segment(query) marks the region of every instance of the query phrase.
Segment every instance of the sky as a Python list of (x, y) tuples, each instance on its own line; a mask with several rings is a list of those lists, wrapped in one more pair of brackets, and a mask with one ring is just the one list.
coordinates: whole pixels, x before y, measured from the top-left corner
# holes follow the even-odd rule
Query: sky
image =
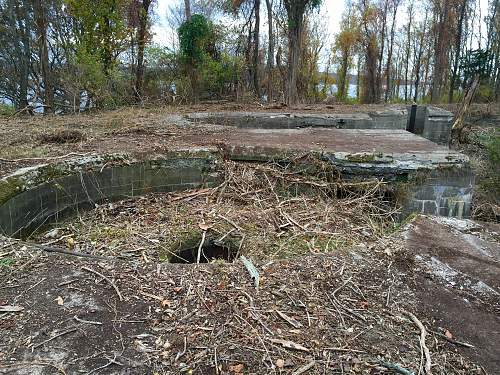
[[(156, 21), (153, 27), (154, 36), (153, 41), (158, 44), (164, 46), (171, 46), (175, 38), (176, 31), (170, 29), (166, 20), (167, 11), (169, 6), (178, 3), (183, 3), (183, 0), (157, 0), (156, 15)], [(323, 0), (320, 12), (314, 12), (314, 16), (319, 16), (325, 18), (328, 29), (328, 35), (329, 39), (327, 45), (333, 43), (334, 34), (338, 32), (340, 28), (340, 23), (345, 4), (345, 0)], [(406, 7), (404, 3), (398, 13), (398, 25), (402, 25), (407, 22)], [(483, 17), (487, 14), (488, 0), (479, 0), (481, 11)], [(262, 14), (261, 19), (265, 19), (265, 2), (261, 8)], [(267, 30), (266, 26), (262, 23), (261, 30)], [(484, 37), (486, 32), (485, 27), (483, 22), (483, 36)], [(422, 16), (417, 10), (416, 17)], [(415, 3), (417, 7), (420, 2), (417, 0)]]
[[(156, 10), (157, 20), (153, 27), (154, 34), (155, 34), (153, 39), (155, 43), (165, 46), (170, 46), (172, 43), (172, 34), (173, 30), (168, 30), (169, 28), (166, 19), (167, 10), (169, 6), (184, 1), (182, 0), (157, 0), (157, 6)], [(323, 0), (321, 12), (321, 16), (327, 18), (328, 29), (330, 37), (333, 41), (333, 34), (339, 30), (341, 17), (344, 7), (344, 1), (340, 0)], [(264, 5), (262, 11), (265, 11), (265, 2)], [(314, 15), (319, 15), (316, 11)]]

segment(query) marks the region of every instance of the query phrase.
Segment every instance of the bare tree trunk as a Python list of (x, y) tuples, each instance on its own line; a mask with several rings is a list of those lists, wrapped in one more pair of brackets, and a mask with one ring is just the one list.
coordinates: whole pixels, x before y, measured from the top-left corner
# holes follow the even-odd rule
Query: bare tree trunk
[(20, 33), (20, 39), (22, 46), (20, 50), (19, 69), (19, 87), (17, 103), (17, 109), (25, 109), (28, 105), (28, 90), (29, 72), (31, 59), (30, 38), (30, 32), (29, 28), (30, 22), (26, 3), (21, 4), (21, 8), (18, 2), (15, 2), (15, 11), (17, 22), (17, 26)]
[(387, 15), (389, 0), (384, 0), (384, 6), (382, 23), (381, 38), (381, 43), (378, 60), (377, 77), (377, 98), (380, 98), (382, 90), (381, 88), (382, 84), (382, 68), (383, 56), (385, 47), (385, 43), (387, 23)]
[(273, 93), (274, 89), (273, 90), (274, 84), (273, 80), (274, 60), (274, 44), (273, 23), (273, 19), (272, 8), (273, 4), (272, 0), (266, 0), (267, 11), (268, 25), (268, 49), (267, 70), (268, 74), (267, 85), (267, 101), (272, 102), (274, 97)]
[(260, 0), (254, 0), (255, 25), (254, 31), (253, 50), (253, 82), (255, 94), (259, 100), (261, 96), (260, 92), (259, 75), (259, 48), (260, 26)]
[(361, 91), (361, 57), (362, 56), (358, 55), (357, 62), (357, 69), (356, 88), (356, 98), (359, 102), (360, 101)]
[(391, 68), (394, 43), (395, 30), (396, 22), (396, 17), (397, 11), (399, 4), (399, 0), (395, 0), (393, 5), (394, 7), (393, 11), (391, 28), (390, 37), (390, 42), (386, 67), (386, 88), (384, 101), (387, 102), (389, 98), (389, 94), (391, 91)]
[(297, 86), (298, 76), (300, 68), (300, 55), (301, 41), (303, 26), (303, 19), (305, 11), (306, 1), (302, 0), (284, 0), (284, 4), (287, 12), (288, 22), (288, 47), (289, 51), (288, 64), (287, 87), (287, 96), (286, 100), (288, 105), (294, 105), (299, 102), (299, 98)]
[(448, 47), (446, 45), (448, 41), (449, 4), (449, 0), (444, 0), (443, 7), (439, 11), (439, 15), (438, 28), (434, 51), (434, 69), (431, 92), (431, 103), (438, 103), (440, 99), (441, 95), (442, 83), (445, 69)]
[(452, 103), (454, 90), (456, 85), (456, 81), (458, 73), (458, 69), (459, 61), (461, 54), (461, 45), (462, 41), (463, 25), (465, 17), (467, 6), (467, 0), (463, 0), (460, 9), (460, 16), (458, 21), (456, 34), (455, 45), (455, 53), (452, 71), (448, 96), (448, 103)]
[(349, 60), (349, 52), (347, 48), (342, 49), (340, 68), (338, 73), (337, 88), (337, 97), (341, 100), (346, 99), (347, 95), (347, 91), (346, 86), (348, 86), (348, 81), (347, 77)]
[(191, 19), (191, 11), (190, 0), (184, 0), (184, 4), (185, 12), (186, 21), (190, 21)]
[(282, 63), (282, 47), (278, 45), (278, 49), (276, 55), (276, 65), (279, 71), (281, 78), (282, 90), (281, 88), (283, 102), (286, 102), (286, 98), (287, 84), (286, 79), (287, 81), (287, 75), (286, 70)]
[(461, 142), (465, 141), (463, 140), (463, 131), (465, 127), (465, 117), (471, 104), (480, 81), (479, 75), (476, 75), (471, 85), (468, 89), (461, 104), (461, 106), (457, 114), (454, 122), (452, 128), (451, 133), (452, 137), (451, 138), (450, 143), (457, 139)]
[(418, 98), (418, 91), (420, 82), (421, 74), (421, 62), (424, 46), (424, 37), (426, 33), (426, 29), (428, 13), (428, 10), (426, 10), (425, 15), (423, 26), (419, 42), (419, 49), (416, 60), (415, 64), (415, 79), (414, 84), (415, 90), (413, 100), (415, 102), (417, 102)]
[(49, 59), (47, 41), (47, 20), (46, 11), (41, 0), (36, 0), (34, 3), (34, 9), (35, 21), (39, 50), (40, 67), (44, 91), (43, 90), (44, 113), (54, 113), (54, 93), (49, 64)]
[(408, 14), (409, 12), (409, 18), (407, 32), (407, 44), (406, 48), (405, 65), (405, 90), (404, 99), (406, 103), (408, 100), (408, 79), (409, 61), (410, 57), (411, 35), (411, 27), (413, 19), (413, 3), (412, 1), (409, 5)]
[(144, 68), (144, 52), (146, 41), (146, 35), (148, 19), (149, 8), (151, 4), (151, 0), (143, 0), (141, 6), (139, 10), (139, 20), (138, 39), (137, 62), (135, 85), (135, 97), (137, 102), (141, 102), (143, 94)]
[(374, 103), (378, 102), (376, 85), (377, 53), (376, 40), (375, 36), (372, 35), (369, 39), (366, 46), (365, 53), (365, 86), (363, 92), (363, 99), (362, 97), (364, 103)]

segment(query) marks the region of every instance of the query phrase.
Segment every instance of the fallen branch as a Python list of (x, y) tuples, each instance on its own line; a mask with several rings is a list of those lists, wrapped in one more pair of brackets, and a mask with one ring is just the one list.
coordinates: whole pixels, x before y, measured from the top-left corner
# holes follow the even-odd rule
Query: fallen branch
[(420, 343), (421, 353), (422, 351), (425, 358), (425, 364), (424, 366), (425, 374), (430, 375), (432, 374), (431, 369), (431, 361), (430, 352), (427, 346), (426, 345), (425, 340), (427, 332), (424, 326), (421, 322), (413, 313), (406, 311), (404, 311), (411, 319), (417, 326), (420, 330)]
[(445, 334), (436, 331), (430, 330), (428, 330), (432, 333), (438, 336), (455, 345), (470, 348), (475, 348), (475, 346), (471, 344), (464, 342), (458, 341), (445, 335)]
[(33, 350), (55, 339), (62, 336), (73, 332), (77, 330), (77, 328), (71, 328), (56, 335), (37, 344), (32, 347)]
[(76, 156), (81, 157), (89, 155), (89, 153), (81, 154), (83, 153), (76, 153), (72, 152), (64, 155), (52, 157), (34, 158), (28, 158), (10, 159), (0, 158), (0, 161), (3, 162), (11, 163), (27, 161), (45, 161), (63, 159), (72, 156)]
[(102, 325), (102, 322), (95, 321), (91, 321), (82, 319), (75, 315), (74, 318), (77, 322), (88, 324), (98, 325)]
[(107, 281), (114, 289), (120, 300), (121, 301), (123, 301), (123, 298), (120, 291), (113, 281), (106, 276), (90, 268), (84, 266), (82, 269), (95, 274), (101, 277)]
[(465, 118), (468, 112), (471, 103), (473, 99), (478, 86), (479, 86), (480, 80), (479, 75), (476, 75), (471, 85), (468, 89), (463, 99), (459, 110), (457, 114), (454, 122), (452, 126), (451, 132), (452, 136), (450, 140), (450, 144), (454, 139), (458, 139), (459, 141), (463, 141), (462, 136), (463, 131), (465, 127)]
[(202, 236), (202, 238), (199, 245), (197, 253), (197, 259), (196, 263), (198, 264), (200, 263), (201, 255), (202, 248), (205, 242), (206, 235), (206, 231), (203, 231)]

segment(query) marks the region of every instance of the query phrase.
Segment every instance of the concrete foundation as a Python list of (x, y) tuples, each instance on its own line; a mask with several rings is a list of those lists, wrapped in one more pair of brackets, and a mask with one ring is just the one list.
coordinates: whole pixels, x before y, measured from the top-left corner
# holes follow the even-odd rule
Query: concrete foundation
[[(361, 129), (372, 129), (405, 130), (408, 126), (410, 110), (409, 106), (391, 106), (386, 108), (365, 113), (329, 114), (294, 113), (246, 112), (207, 112), (190, 114), (186, 116), (189, 121), (253, 129), (287, 129), (310, 128)], [(453, 113), (431, 106), (417, 106), (417, 112), (415, 133), (437, 144), (448, 145), (453, 118)]]
[[(205, 145), (205, 149), (197, 148), (160, 155), (151, 155), (149, 159), (138, 160), (126, 154), (94, 156), (25, 168), (5, 177), (0, 180), (0, 232), (5, 235), (22, 236), (30, 233), (47, 223), (79, 210), (92, 208), (98, 203), (117, 200), (153, 192), (165, 192), (211, 186), (221, 181), (220, 165), (223, 158), (245, 162), (268, 162), (289, 163), (306, 155), (331, 163), (340, 173), (343, 179), (353, 181), (380, 180), (385, 181), (402, 207), (403, 217), (413, 212), (464, 218), (470, 215), (474, 177), (468, 165), (468, 157), (452, 151), (405, 131), (317, 129), (273, 130), (257, 129), (236, 129), (221, 139), (220, 134), (204, 135), (201, 142)], [(215, 143), (219, 148), (209, 147)]]

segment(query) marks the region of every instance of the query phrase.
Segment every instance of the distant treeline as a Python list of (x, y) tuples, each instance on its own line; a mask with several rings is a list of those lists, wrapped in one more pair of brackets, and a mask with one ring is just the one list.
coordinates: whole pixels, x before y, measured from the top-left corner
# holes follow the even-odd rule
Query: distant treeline
[(187, 103), (206, 98), (225, 98), (236, 100), (282, 101), (290, 104), (321, 101), (331, 94), (330, 88), (335, 84), (337, 100), (348, 100), (349, 85), (356, 85), (354, 100), (365, 103), (405, 101), (453, 102), (459, 100), (475, 78), (480, 80), (476, 101), (498, 101), (500, 94), (500, 21), (499, 0), (489, 0), (487, 13), (480, 12), (480, 0), (353, 0), (346, 3), (339, 34), (329, 35), (320, 0), (221, 0), (181, 0), (168, 10), (169, 29), (177, 30), (169, 47), (152, 44), (152, 28), (156, 5), (154, 0), (0, 0), (0, 103), (7, 103), (17, 110), (62, 113), (148, 102), (169, 103)]

